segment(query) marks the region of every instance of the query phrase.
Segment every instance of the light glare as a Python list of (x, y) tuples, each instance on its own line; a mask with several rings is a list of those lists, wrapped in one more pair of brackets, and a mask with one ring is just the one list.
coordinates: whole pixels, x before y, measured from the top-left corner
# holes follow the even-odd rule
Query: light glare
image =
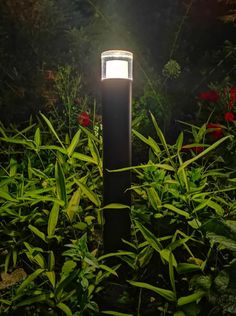
[(127, 79), (128, 77), (128, 61), (122, 60), (108, 60), (106, 63), (106, 78), (122, 78)]

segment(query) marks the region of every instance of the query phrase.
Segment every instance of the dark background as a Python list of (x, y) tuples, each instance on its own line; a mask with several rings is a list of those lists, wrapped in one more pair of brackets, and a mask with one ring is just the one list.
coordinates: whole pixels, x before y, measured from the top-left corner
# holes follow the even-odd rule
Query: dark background
[[(1, 21), (0, 22), (0, 102), (1, 120), (6, 124), (25, 121), (31, 114), (36, 115), (39, 110), (45, 111), (45, 88), (48, 84), (45, 79), (45, 71), (49, 70), (56, 71), (58, 66), (70, 65), (82, 78), (83, 87), (79, 93), (96, 99), (98, 112), (100, 105), (100, 53), (104, 50), (114, 48), (130, 50), (134, 52), (134, 99), (139, 100), (145, 93), (145, 89), (155, 91), (162, 99), (167, 108), (158, 110), (158, 102), (146, 98), (146, 103), (150, 102), (150, 109), (160, 115), (164, 121), (173, 122), (179, 118), (185, 120), (193, 119), (196, 111), (196, 97), (199, 92), (206, 89), (209, 83), (230, 80), (233, 84), (235, 80), (235, 23), (225, 23), (220, 18), (236, 7), (223, 1), (211, 0), (182, 1), (178, 0), (50, 0), (3, 0), (0, 4)], [(168, 61), (173, 59), (180, 65), (181, 72), (178, 78), (166, 78), (163, 74), (163, 68)]]

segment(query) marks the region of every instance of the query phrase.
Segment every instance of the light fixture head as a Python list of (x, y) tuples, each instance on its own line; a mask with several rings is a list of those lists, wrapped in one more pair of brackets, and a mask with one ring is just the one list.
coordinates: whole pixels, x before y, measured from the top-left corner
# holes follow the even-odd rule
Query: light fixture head
[(133, 53), (129, 52), (130, 51), (116, 50), (107, 50), (109, 51), (104, 51), (101, 55), (101, 80), (110, 79), (126, 79), (133, 80)]

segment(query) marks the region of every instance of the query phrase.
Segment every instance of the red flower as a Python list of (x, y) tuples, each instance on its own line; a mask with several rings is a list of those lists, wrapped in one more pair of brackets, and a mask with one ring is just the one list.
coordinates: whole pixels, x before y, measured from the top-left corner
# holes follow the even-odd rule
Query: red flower
[(213, 90), (209, 90), (211, 91), (208, 91), (200, 93), (198, 97), (202, 100), (216, 103), (220, 98), (220, 95), (218, 94), (219, 93)]
[(196, 153), (201, 153), (204, 149), (204, 147), (200, 146), (195, 146), (197, 147), (193, 147), (192, 150)]
[(236, 99), (236, 87), (231, 87), (230, 90), (230, 94), (231, 98)]
[(230, 98), (228, 106), (229, 109), (232, 109), (234, 104), (236, 100), (236, 89), (235, 87), (231, 87), (230, 90)]
[(90, 123), (90, 116), (87, 114), (89, 113), (83, 112), (82, 113), (78, 115), (77, 120), (80, 125), (84, 127), (87, 127)]
[(216, 123), (209, 123), (208, 125), (207, 123), (207, 128), (212, 130), (209, 132), (214, 139), (218, 139), (222, 137), (223, 135), (223, 130), (220, 124)]
[(233, 113), (231, 112), (226, 112), (224, 116), (224, 119), (229, 122), (231, 122), (235, 120), (235, 117)]

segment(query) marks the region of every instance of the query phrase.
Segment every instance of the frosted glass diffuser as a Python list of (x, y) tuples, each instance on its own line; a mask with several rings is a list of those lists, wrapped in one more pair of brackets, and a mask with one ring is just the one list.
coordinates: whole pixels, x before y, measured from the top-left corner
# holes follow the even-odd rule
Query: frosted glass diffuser
[(101, 78), (102, 80), (109, 79), (126, 79), (133, 80), (133, 55), (132, 53), (128, 51), (118, 50), (110, 50), (103, 52), (101, 55)]

